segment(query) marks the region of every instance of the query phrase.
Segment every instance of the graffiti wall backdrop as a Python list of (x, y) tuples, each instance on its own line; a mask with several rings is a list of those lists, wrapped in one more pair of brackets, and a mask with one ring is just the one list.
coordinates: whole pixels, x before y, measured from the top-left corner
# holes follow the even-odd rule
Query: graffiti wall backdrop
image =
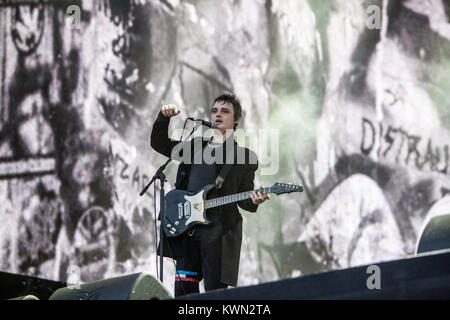
[[(433, 215), (449, 212), (450, 183), (450, 103), (446, 95), (450, 92), (450, 2), (442, 0), (322, 0), (263, 0), (245, 1), (167, 0), (31, 1), (24, 5), (21, 1), (2, 0), (0, 10), (0, 270), (67, 282), (74, 267), (79, 268), (82, 283), (135, 272), (156, 273), (155, 234), (155, 208), (159, 211), (158, 185), (152, 186), (143, 198), (138, 194), (165, 159), (150, 148), (149, 140), (152, 124), (162, 103), (177, 104), (183, 113), (171, 122), (171, 130), (180, 129), (188, 116), (208, 119), (211, 99), (228, 90), (236, 93), (241, 99), (245, 115), (239, 126), (242, 130), (279, 129), (279, 149), (271, 151), (280, 161), (275, 174), (256, 175), (256, 185), (269, 186), (278, 181), (302, 184), (305, 193), (275, 196), (253, 214), (242, 211), (245, 226), (238, 285), (248, 285), (413, 255), (424, 223)], [(173, 263), (170, 259), (165, 260), (165, 284), (172, 291)], [(173, 188), (177, 163), (170, 164), (167, 170), (169, 191)]]

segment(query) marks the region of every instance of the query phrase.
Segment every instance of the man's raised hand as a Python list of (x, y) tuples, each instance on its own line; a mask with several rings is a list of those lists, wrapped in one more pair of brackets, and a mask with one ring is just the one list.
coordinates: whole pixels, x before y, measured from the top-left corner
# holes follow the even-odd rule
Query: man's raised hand
[(165, 117), (170, 118), (179, 114), (180, 112), (180, 111), (176, 105), (168, 104), (162, 106), (161, 111), (162, 113)]

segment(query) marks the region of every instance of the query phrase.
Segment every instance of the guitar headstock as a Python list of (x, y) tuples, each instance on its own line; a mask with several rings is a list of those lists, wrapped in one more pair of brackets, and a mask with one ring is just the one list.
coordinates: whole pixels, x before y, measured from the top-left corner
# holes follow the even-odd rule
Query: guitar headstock
[(287, 183), (281, 183), (277, 182), (270, 188), (270, 192), (275, 194), (278, 195), (285, 193), (299, 192), (303, 192), (303, 187), (298, 185)]

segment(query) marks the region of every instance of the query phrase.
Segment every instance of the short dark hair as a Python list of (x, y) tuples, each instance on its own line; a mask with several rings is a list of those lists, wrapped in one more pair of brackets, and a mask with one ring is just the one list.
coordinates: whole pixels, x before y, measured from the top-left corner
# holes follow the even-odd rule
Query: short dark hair
[(216, 98), (215, 99), (212, 105), (213, 105), (217, 102), (219, 102), (223, 104), (228, 103), (232, 104), (233, 105), (234, 113), (234, 120), (237, 121), (241, 119), (242, 117), (242, 110), (241, 106), (240, 101), (234, 94), (230, 93), (226, 93), (221, 95)]

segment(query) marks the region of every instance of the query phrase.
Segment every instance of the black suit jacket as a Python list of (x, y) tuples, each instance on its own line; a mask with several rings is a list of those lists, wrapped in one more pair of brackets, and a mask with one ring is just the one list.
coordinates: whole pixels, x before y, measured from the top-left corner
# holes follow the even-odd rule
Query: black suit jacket
[[(250, 198), (242, 201), (207, 210), (208, 217), (212, 217), (213, 223), (220, 223), (222, 227), (222, 258), (221, 281), (235, 287), (237, 283), (242, 237), (242, 218), (238, 210), (238, 206), (247, 211), (256, 212), (258, 206), (253, 203)], [(231, 168), (221, 188), (210, 192), (209, 197), (220, 197), (254, 189), (254, 179), (258, 164), (256, 154), (247, 148), (242, 148), (234, 140), (234, 153), (235, 157), (234, 164), (230, 164)], [(204, 146), (209, 140), (198, 137), (186, 142), (181, 142), (170, 139), (168, 133), (170, 118), (167, 118), (160, 112), (153, 126), (150, 141), (151, 147), (158, 152), (168, 157), (172, 157), (172, 152), (177, 145), (176, 151), (184, 148), (191, 148), (191, 162), (195, 153), (194, 146)], [(173, 238), (167, 238), (163, 233), (162, 238), (164, 242), (163, 256), (175, 258), (189, 255), (188, 236), (184, 235)], [(181, 162), (178, 168), (175, 185), (176, 189), (186, 190), (192, 164)], [(216, 164), (216, 173), (219, 174), (224, 164)], [(237, 155), (245, 155), (245, 160), (242, 164), (241, 158)], [(224, 150), (224, 159), (227, 159), (226, 150)], [(183, 155), (182, 151), (178, 154)], [(158, 255), (160, 251), (158, 247)]]

